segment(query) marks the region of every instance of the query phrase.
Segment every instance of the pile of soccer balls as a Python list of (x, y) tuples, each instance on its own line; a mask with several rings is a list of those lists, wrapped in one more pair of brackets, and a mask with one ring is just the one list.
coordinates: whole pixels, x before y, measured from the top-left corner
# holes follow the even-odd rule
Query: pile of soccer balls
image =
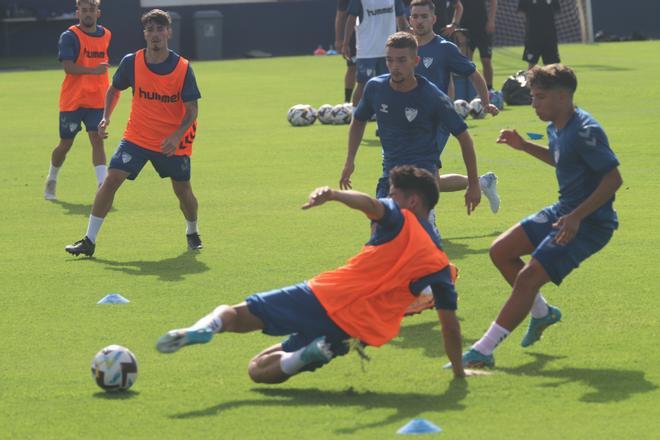
[[(454, 101), (454, 107), (456, 112), (464, 119), (471, 115), (475, 119), (483, 119), (486, 115), (485, 109), (480, 98), (474, 98), (472, 101), (468, 102), (466, 100), (460, 99)], [(503, 110), (504, 102), (501, 92), (497, 91), (489, 91), (489, 97), (491, 104), (495, 105), (499, 110)]]
[(301, 104), (295, 105), (288, 110), (287, 117), (288, 122), (293, 126), (307, 126), (311, 125), (318, 119), (321, 124), (328, 125), (340, 125), (349, 124), (352, 118), (353, 106), (349, 103), (344, 103), (335, 105), (325, 104), (316, 109), (310, 105), (306, 104)]

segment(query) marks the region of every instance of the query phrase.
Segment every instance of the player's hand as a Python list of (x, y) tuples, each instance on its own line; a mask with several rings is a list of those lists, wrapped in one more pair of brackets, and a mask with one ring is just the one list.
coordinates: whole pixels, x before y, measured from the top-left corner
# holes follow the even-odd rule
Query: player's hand
[(467, 213), (469, 216), (473, 210), (479, 205), (481, 198), (481, 190), (479, 185), (469, 185), (468, 183), (468, 187), (465, 193), (465, 205), (467, 209)]
[(346, 43), (348, 44), (342, 44), (341, 51), (343, 58), (349, 61), (351, 60), (350, 45), (350, 44)]
[(355, 167), (354, 162), (347, 162), (344, 167), (339, 183), (340, 189), (344, 190), (348, 189), (352, 189), (352, 186), (350, 177), (354, 171)]
[(174, 155), (179, 144), (180, 136), (175, 133), (165, 138), (161, 144), (161, 153), (168, 157), (170, 157)]
[(101, 75), (106, 73), (109, 67), (108, 63), (103, 62), (96, 66), (92, 68), (91, 69), (91, 73), (95, 75)]
[(499, 109), (494, 104), (490, 103), (484, 108), (484, 110), (485, 112), (490, 114), (493, 116), (497, 116), (499, 113)]
[(525, 141), (524, 140), (515, 129), (502, 129), (496, 142), (499, 143), (506, 144), (517, 150), (524, 150)]
[(558, 229), (559, 230), (555, 237), (554, 241), (559, 245), (566, 245), (572, 241), (576, 235), (580, 227), (581, 221), (570, 214), (562, 216), (553, 224), (553, 228)]
[(455, 24), (451, 23), (447, 25), (441, 30), (441, 33), (443, 36), (450, 37), (453, 35), (457, 26)]
[(315, 206), (319, 206), (332, 199), (333, 194), (333, 190), (329, 187), (326, 186), (317, 188), (310, 193), (308, 200), (308, 202), (303, 205), (301, 209), (308, 209)]
[(495, 22), (494, 20), (492, 21), (489, 20), (486, 25), (486, 32), (489, 34), (494, 34), (495, 30)]
[(103, 118), (99, 123), (97, 129), (98, 135), (103, 139), (107, 139), (108, 137), (107, 127), (110, 125), (110, 120), (106, 118)]

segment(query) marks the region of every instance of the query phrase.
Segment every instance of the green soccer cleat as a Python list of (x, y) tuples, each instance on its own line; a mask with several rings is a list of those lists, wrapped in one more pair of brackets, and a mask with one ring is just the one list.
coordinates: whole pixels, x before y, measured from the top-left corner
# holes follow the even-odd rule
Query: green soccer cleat
[(330, 361), (334, 355), (330, 349), (330, 345), (325, 341), (325, 336), (322, 336), (315, 339), (305, 347), (301, 355), (301, 360), (307, 365), (314, 363), (320, 363), (324, 364)]
[(550, 305), (548, 306), (549, 314), (542, 318), (531, 318), (528, 328), (521, 342), (521, 347), (527, 347), (532, 345), (541, 338), (543, 331), (548, 327), (560, 321), (561, 319), (561, 313), (559, 309)]
[(171, 330), (158, 339), (156, 346), (157, 350), (162, 353), (173, 353), (177, 351), (181, 348), (187, 345), (207, 343), (213, 338), (213, 332), (209, 329), (204, 328), (204, 329), (193, 330), (183, 329)]
[(485, 355), (473, 348), (465, 352), (462, 357), (462, 361), (464, 368), (493, 368), (495, 364), (494, 356), (492, 354), (488, 355)]

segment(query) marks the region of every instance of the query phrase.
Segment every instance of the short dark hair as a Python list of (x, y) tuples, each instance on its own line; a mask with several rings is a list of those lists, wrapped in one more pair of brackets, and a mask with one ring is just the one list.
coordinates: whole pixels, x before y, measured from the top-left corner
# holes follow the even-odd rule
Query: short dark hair
[(168, 12), (158, 9), (152, 9), (142, 15), (141, 20), (143, 27), (145, 27), (151, 22), (156, 23), (154, 24), (170, 27), (172, 22), (170, 15)]
[(389, 180), (392, 187), (396, 188), (406, 193), (414, 193), (420, 196), (428, 209), (432, 209), (437, 204), (439, 197), (439, 191), (436, 177), (427, 170), (408, 165), (398, 166), (390, 170)]
[(416, 38), (411, 34), (407, 32), (396, 32), (388, 37), (386, 44), (386, 47), (391, 48), (405, 48), (413, 50), (416, 54), (418, 46)]
[(409, 6), (410, 10), (414, 7), (428, 7), (434, 14), (435, 12), (435, 8), (436, 10), (435, 3), (431, 0), (413, 0)]
[(570, 67), (558, 63), (546, 65), (542, 67), (538, 66), (533, 67), (528, 73), (528, 83), (530, 88), (553, 89), (559, 88), (568, 90), (572, 93), (576, 92), (577, 84), (577, 79), (575, 73)]
[(91, 6), (96, 7), (100, 7), (101, 0), (76, 0), (76, 6), (79, 7), (80, 7), (82, 3), (85, 3)]

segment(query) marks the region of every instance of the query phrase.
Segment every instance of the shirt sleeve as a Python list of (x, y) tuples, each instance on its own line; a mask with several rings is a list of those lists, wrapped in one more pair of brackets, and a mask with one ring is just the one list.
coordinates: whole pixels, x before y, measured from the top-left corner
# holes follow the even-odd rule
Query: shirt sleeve
[(476, 70), (476, 66), (471, 60), (461, 53), (457, 46), (452, 43), (447, 44), (448, 49), (447, 53), (449, 61), (448, 65), (451, 72), (464, 76), (469, 76), (473, 74)]
[(429, 285), (433, 294), (436, 309), (453, 310), (457, 310), (457, 294), (451, 274), (451, 268), (448, 266), (437, 272), (422, 278), (412, 283), (410, 287), (411, 291), (417, 295)]
[(182, 102), (188, 102), (197, 100), (201, 98), (201, 94), (199, 90), (197, 85), (195, 76), (192, 68), (189, 63), (185, 78), (182, 93)]
[(584, 161), (587, 167), (596, 173), (604, 174), (615, 168), (619, 165), (619, 161), (614, 153), (611, 149), (606, 135), (600, 126), (591, 125), (583, 127), (578, 132), (575, 139), (577, 152)]
[(58, 44), (58, 58), (60, 62), (65, 60), (76, 61), (79, 53), (80, 47), (78, 39), (72, 31), (68, 30), (61, 34)]
[(362, 4), (361, 0), (350, 0), (350, 3), (347, 10), (348, 14), (349, 15), (357, 17), (361, 17), (363, 12)]
[(135, 54), (127, 54), (121, 61), (113, 77), (112, 84), (113, 87), (119, 90), (124, 90), (130, 87), (134, 87), (134, 70)]
[(464, 132), (468, 128), (463, 118), (456, 113), (453, 103), (449, 97), (438, 89), (436, 88), (435, 98), (436, 100), (436, 115), (438, 124), (445, 127), (452, 135), (457, 136)]
[(373, 116), (374, 112), (373, 107), (373, 95), (375, 92), (375, 88), (378, 85), (370, 79), (366, 84), (363, 95), (356, 108), (353, 113), (353, 116), (357, 119), (364, 122), (369, 120)]
[(385, 211), (383, 217), (379, 220), (373, 222), (376, 226), (368, 244), (376, 246), (386, 243), (394, 239), (400, 232), (403, 227), (404, 219), (402, 212), (396, 203), (390, 198), (378, 199), (383, 204)]
[(405, 8), (402, 1), (400, 0), (395, 0), (395, 13), (396, 17), (399, 17), (404, 15), (405, 13)]
[(349, 6), (350, 0), (338, 0), (337, 3), (337, 10), (340, 11), (347, 11)]

